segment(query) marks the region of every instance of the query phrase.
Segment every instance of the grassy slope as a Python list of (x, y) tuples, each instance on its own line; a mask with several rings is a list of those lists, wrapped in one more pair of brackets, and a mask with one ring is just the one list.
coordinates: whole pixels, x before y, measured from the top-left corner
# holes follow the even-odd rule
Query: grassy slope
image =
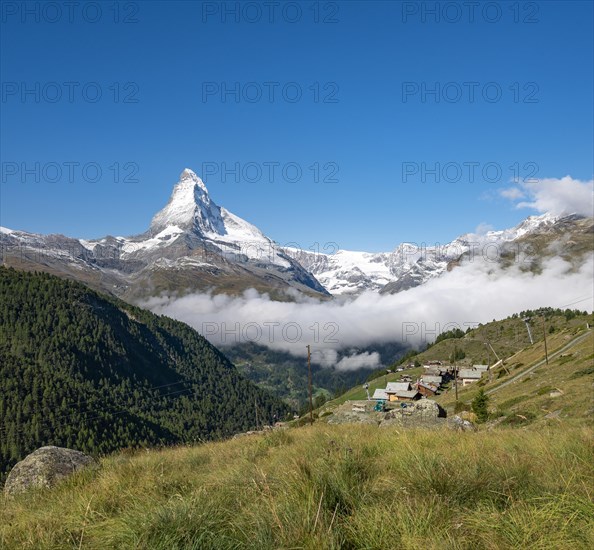
[[(499, 408), (499, 414), (522, 414), (520, 410), (528, 410), (539, 417), (561, 408), (562, 415), (585, 419), (593, 416), (592, 390), (593, 372), (580, 375), (575, 374), (593, 366), (594, 337), (591, 333), (590, 338), (583, 342), (575, 349), (570, 350), (571, 356), (554, 358), (549, 367), (537, 368), (530, 376), (493, 393), (491, 397), (492, 408)], [(485, 339), (491, 343), (500, 358), (504, 358), (509, 374), (502, 367), (493, 372), (494, 380), (480, 385), (490, 391), (527, 369), (533, 364), (544, 358), (544, 342), (542, 329), (538, 323), (532, 328), (535, 345), (530, 345), (525, 326), (521, 319), (508, 318), (504, 320), (491, 322), (471, 331), (462, 338), (443, 340), (415, 357), (422, 363), (429, 360), (447, 360), (455, 346), (466, 353), (466, 358), (457, 363), (462, 366), (488, 362)], [(562, 316), (557, 315), (547, 320), (547, 350), (552, 354), (574, 338), (585, 333), (586, 320), (593, 324), (592, 315), (580, 315), (568, 321)], [(399, 380), (402, 374), (408, 374), (414, 379), (423, 372), (423, 368), (415, 368), (377, 378), (369, 383), (371, 395), (376, 388), (384, 388), (387, 382)], [(322, 406), (321, 411), (330, 410), (350, 399), (366, 399), (364, 387), (360, 385)], [(450, 388), (435, 399), (452, 413), (455, 403), (454, 388)], [(469, 404), (480, 387), (476, 385), (459, 388), (459, 401)], [(565, 392), (563, 399), (551, 400), (547, 388), (558, 388)], [(548, 333), (550, 326), (555, 327), (555, 332)], [(491, 364), (495, 360), (491, 352)], [(508, 402), (513, 398), (515, 403)], [(548, 406), (553, 407), (549, 412)]]
[[(459, 400), (468, 405), (482, 386), (489, 394), (491, 411), (495, 417), (506, 417), (505, 422), (516, 423), (527, 423), (532, 420), (543, 419), (547, 414), (554, 413), (558, 422), (572, 422), (576, 423), (591, 422), (594, 415), (593, 385), (594, 375), (594, 331), (591, 330), (587, 336), (575, 346), (551, 359), (549, 365), (543, 364), (531, 371), (531, 367), (544, 359), (544, 344), (540, 342), (514, 355), (506, 364), (509, 374), (501, 367), (492, 372), (492, 381), (486, 377), (479, 383), (459, 389)], [(584, 329), (574, 328), (551, 335), (547, 342), (550, 356), (577, 337), (586, 333)], [(455, 391), (451, 389), (435, 399), (443, 406), (451, 411), (455, 404)], [(562, 396), (551, 397), (550, 393), (555, 390), (561, 390)], [(522, 373), (526, 374), (511, 382)], [(522, 416), (528, 417), (525, 421)]]
[[(490, 425), (476, 433), (445, 431), (402, 430), (364, 425), (331, 426), (323, 424), (191, 447), (118, 454), (102, 459), (100, 469), (79, 474), (55, 489), (0, 501), (0, 548), (259, 548), (485, 548), (594, 548), (593, 461), (591, 421), (594, 336), (591, 332), (580, 344), (506, 387), (502, 384), (528, 369), (543, 356), (543, 342), (523, 348), (507, 362), (512, 374), (494, 372), (493, 381), (485, 383), (495, 406), (507, 414), (500, 426)], [(550, 354), (585, 332), (582, 321), (561, 326), (548, 339)], [(477, 384), (460, 390), (460, 401), (470, 401), (478, 389)], [(363, 387), (356, 387), (336, 401), (364, 397)], [(438, 398), (445, 406), (454, 406), (452, 390)], [(519, 414), (539, 423), (524, 428)], [(553, 387), (565, 392), (562, 397), (550, 398)], [(385, 378), (372, 381), (371, 388), (383, 386)], [(544, 418), (548, 411), (562, 411), (555, 418)], [(399, 373), (387, 376), (389, 381), (400, 377)], [(408, 371), (414, 378), (418, 369)]]
[(320, 549), (391, 548), (541, 548), (594, 548), (591, 431), (585, 428), (560, 429), (554, 422), (537, 432), (507, 428), (494, 433), (403, 431), (366, 426), (329, 426), (323, 424), (197, 446), (110, 456), (102, 460), (99, 470), (82, 472), (56, 488), (0, 501), (0, 548), (139, 548), (154, 549), (299, 548)]
[[(461, 339), (449, 339), (439, 342), (417, 356), (419, 361), (436, 360), (448, 361), (450, 355), (456, 347), (463, 350), (466, 354), (466, 358), (457, 363), (461, 366), (469, 366), (473, 364), (494, 364), (496, 360), (492, 352), (487, 351), (486, 341), (490, 342), (499, 358), (507, 358), (531, 345), (524, 322), (519, 318), (509, 318), (501, 320), (494, 320), (472, 330)], [(552, 316), (546, 320), (547, 339), (551, 339), (552, 335), (547, 332), (552, 325), (556, 331), (569, 330), (584, 326), (588, 320), (592, 326), (594, 317), (590, 315), (580, 315), (568, 321), (561, 315)], [(539, 317), (530, 322), (534, 343), (543, 342), (543, 333), (542, 322)]]

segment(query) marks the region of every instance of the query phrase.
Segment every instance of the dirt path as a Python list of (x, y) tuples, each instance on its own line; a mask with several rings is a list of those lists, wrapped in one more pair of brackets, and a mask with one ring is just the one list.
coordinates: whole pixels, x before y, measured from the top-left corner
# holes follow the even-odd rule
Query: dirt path
[[(487, 395), (493, 393), (515, 382), (519, 379), (530, 373), (540, 366), (546, 363), (546, 359), (542, 359), (527, 369), (511, 378), (511, 379), (492, 389), (486, 391)], [(554, 352), (549, 354), (549, 361), (556, 357), (565, 351), (571, 348), (591, 335), (592, 329), (589, 329), (586, 333), (579, 336), (569, 342), (559, 349)]]

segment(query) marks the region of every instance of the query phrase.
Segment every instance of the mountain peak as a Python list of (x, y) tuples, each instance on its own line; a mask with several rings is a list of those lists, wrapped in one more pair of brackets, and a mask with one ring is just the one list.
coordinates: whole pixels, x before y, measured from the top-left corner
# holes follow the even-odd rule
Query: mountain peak
[(191, 169), (186, 168), (181, 173), (178, 181), (175, 185), (167, 205), (154, 216), (151, 223), (151, 231), (161, 230), (171, 226), (175, 226), (188, 231), (198, 232), (203, 235), (209, 233), (225, 234), (225, 228), (221, 215), (220, 208), (211, 200), (206, 187), (201, 179)]
[(185, 185), (196, 185), (201, 188), (204, 192), (208, 193), (207, 189), (203, 181), (197, 175), (194, 171), (188, 168), (185, 168), (180, 175), (178, 185), (183, 183)]

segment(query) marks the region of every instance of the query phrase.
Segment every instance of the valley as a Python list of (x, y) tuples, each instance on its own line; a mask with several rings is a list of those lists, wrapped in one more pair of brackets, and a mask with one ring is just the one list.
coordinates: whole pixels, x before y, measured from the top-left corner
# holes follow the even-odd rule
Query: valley
[[(475, 271), (487, 275), (496, 269), (499, 278), (513, 278), (525, 273), (539, 276), (555, 258), (563, 258), (565, 271), (579, 273), (592, 263), (594, 220), (583, 216), (533, 216), (511, 229), (466, 234), (445, 245), (402, 243), (389, 253), (355, 252), (341, 249), (308, 251), (280, 246), (255, 226), (215, 204), (202, 180), (190, 169), (183, 170), (168, 202), (153, 218), (147, 232), (133, 237), (106, 237), (90, 241), (57, 235), (41, 235), (5, 228), (0, 229), (0, 264), (23, 271), (41, 271), (76, 281), (135, 305), (185, 321), (224, 350), (247, 376), (289, 402), (296, 411), (306, 404), (306, 377), (303, 349), (286, 342), (252, 341), (241, 337), (231, 346), (204, 331), (205, 326), (214, 324), (218, 333), (222, 323), (233, 327), (239, 321), (242, 335), (253, 322), (263, 325), (288, 318), (304, 329), (322, 321), (337, 327), (338, 343), (321, 347), (322, 358), (314, 356), (315, 394), (321, 400), (362, 381), (377, 367), (389, 368), (411, 346), (425, 345), (416, 334), (407, 340), (407, 304), (414, 300), (412, 292), (422, 292), (439, 284), (445, 287)], [(347, 329), (353, 323), (347, 310), (373, 307), (374, 296), (399, 296), (393, 319), (386, 319), (385, 326), (396, 321), (394, 333)], [(249, 312), (250, 296), (266, 299), (261, 314)], [(241, 301), (217, 312), (218, 295)], [(283, 313), (273, 306), (275, 302), (296, 305)], [(428, 323), (433, 322), (436, 336), (440, 331), (437, 318), (425, 314)], [(233, 307), (246, 309), (244, 318), (236, 318)], [(380, 313), (385, 316), (391, 307), (385, 299)], [(354, 341), (353, 335), (368, 332), (364, 340)], [(343, 370), (341, 360), (346, 359), (352, 367)], [(445, 313), (455, 323), (460, 314)]]
[(594, 203), (593, 2), (256, 1), (0, 1), (0, 550), (589, 550), (594, 548)]

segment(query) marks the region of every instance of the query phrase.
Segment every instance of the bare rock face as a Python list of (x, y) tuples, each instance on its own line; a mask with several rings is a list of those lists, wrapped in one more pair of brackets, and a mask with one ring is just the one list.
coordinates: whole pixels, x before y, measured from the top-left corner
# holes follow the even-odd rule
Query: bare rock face
[(20, 493), (32, 488), (48, 488), (54, 486), (57, 482), (82, 468), (95, 464), (94, 459), (79, 451), (53, 446), (46, 446), (38, 449), (16, 464), (8, 475), (4, 489), (5, 494), (12, 495)]

